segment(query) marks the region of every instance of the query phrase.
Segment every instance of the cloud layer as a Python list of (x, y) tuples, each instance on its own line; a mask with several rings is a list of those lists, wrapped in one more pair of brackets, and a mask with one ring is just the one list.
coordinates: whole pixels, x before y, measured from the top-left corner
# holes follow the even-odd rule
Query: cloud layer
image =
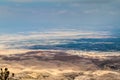
[(47, 33), (33, 32), (27, 33), (27, 34), (23, 32), (22, 34), (22, 32), (17, 34), (6, 34), (0, 35), (0, 49), (9, 48), (19, 48), (23, 46), (26, 46), (39, 45), (37, 44), (42, 45), (50, 45), (63, 44), (69, 42), (69, 40), (73, 39), (86, 38), (107, 38), (111, 37), (109, 33), (110, 32), (91, 32), (85, 31), (87, 32), (83, 31), (85, 32), (81, 31), (76, 31), (72, 30), (74, 31), (64, 31), (48, 32)]

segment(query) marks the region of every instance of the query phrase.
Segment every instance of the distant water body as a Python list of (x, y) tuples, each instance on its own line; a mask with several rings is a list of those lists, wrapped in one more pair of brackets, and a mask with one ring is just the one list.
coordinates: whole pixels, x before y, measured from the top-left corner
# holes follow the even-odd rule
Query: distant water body
[(91, 51), (114, 51), (112, 52), (116, 51), (120, 51), (120, 38), (81, 38), (79, 39), (66, 39), (67, 42), (63, 44), (64, 43), (60, 43), (55, 45), (35, 45), (27, 47), (27, 48), (36, 50), (39, 49), (49, 49), (64, 50), (76, 50)]

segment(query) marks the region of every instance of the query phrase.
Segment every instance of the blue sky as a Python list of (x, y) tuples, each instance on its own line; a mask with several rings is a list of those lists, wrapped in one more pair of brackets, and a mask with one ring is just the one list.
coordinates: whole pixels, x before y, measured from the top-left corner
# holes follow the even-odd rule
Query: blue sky
[(10, 33), (29, 32), (35, 31), (38, 32), (44, 32), (56, 30), (71, 30), (71, 29), (83, 31), (108, 31), (115, 35), (119, 33), (120, 29), (120, 0), (0, 0), (0, 33)]

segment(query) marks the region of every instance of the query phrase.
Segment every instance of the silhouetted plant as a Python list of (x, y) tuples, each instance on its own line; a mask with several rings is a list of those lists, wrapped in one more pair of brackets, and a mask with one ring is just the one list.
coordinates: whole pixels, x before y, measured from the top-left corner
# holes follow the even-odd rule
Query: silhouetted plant
[[(5, 68), (3, 72), (3, 69), (1, 67), (0, 76), (0, 80), (12, 80), (10, 79), (9, 79), (10, 77), (9, 77), (10, 73), (11, 72), (7, 69), (9, 68)], [(13, 72), (11, 78), (12, 78), (14, 77), (14, 73)]]

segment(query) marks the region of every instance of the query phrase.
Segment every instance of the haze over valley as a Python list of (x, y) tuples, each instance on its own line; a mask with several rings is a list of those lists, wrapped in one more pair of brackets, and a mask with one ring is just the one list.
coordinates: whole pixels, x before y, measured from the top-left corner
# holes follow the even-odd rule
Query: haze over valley
[[(120, 80), (120, 0), (0, 0), (0, 69), (1, 67), (0, 74), (0, 80), (4, 80), (4, 78), (8, 78), (10, 80)], [(8, 74), (9, 72), (10, 70), (10, 74)], [(5, 76), (7, 73), (7, 77)]]

